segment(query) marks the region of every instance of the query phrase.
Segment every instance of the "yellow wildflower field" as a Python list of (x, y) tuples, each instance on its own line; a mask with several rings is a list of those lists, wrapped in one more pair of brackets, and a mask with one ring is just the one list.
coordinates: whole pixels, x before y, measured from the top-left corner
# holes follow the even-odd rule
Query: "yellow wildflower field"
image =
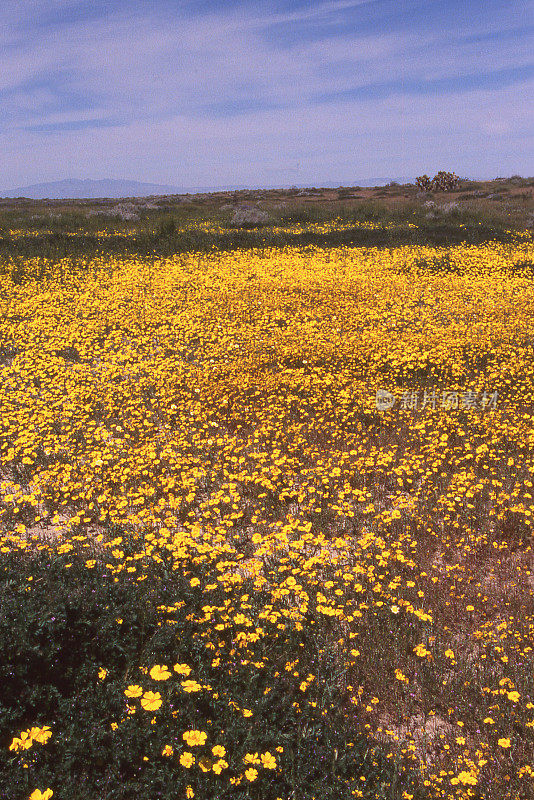
[[(321, 659), (328, 656), (337, 675), (335, 702), (354, 731), (383, 746), (400, 777), (393, 797), (414, 798), (402, 776), (415, 771), (420, 798), (518, 800), (534, 794), (533, 591), (534, 244), (528, 235), (512, 243), (374, 248), (301, 247), (188, 253), (165, 258), (115, 258), (60, 262), (54, 274), (38, 280), (39, 262), (28, 262), (26, 279), (18, 284), (0, 275), (0, 553), (22, 559), (43, 551), (68, 561), (80, 552), (88, 575), (103, 564), (113, 582), (143, 583), (155, 564), (169, 582), (180, 578), (188, 593), (157, 609), (169, 636), (182, 616), (208, 667), (231, 685), (236, 670), (244, 670), (264, 703), (272, 687), (262, 680), (278, 642), (291, 628), (294, 646), (282, 667), (271, 660), (273, 678), (295, 682), (292, 713), (319, 726), (325, 694)], [(110, 723), (114, 736), (143, 714), (154, 738), (167, 705), (177, 735), (157, 742), (159, 760), (185, 782), (178, 796), (287, 797), (295, 783), (284, 738), (237, 747), (214, 716), (223, 691), (184, 658), (160, 653), (120, 678), (124, 712)], [(231, 691), (224, 702), (243, 730), (252, 730), (263, 712)], [(30, 757), (32, 720), (12, 732), (4, 749), (13, 761)], [(379, 797), (362, 775), (347, 775), (337, 797)], [(104, 688), (113, 665), (101, 664), (100, 682)], [(181, 721), (180, 703), (196, 712)], [(56, 729), (39, 756), (62, 734)], [(330, 766), (334, 783), (338, 750)], [(49, 781), (55, 799), (64, 795)]]

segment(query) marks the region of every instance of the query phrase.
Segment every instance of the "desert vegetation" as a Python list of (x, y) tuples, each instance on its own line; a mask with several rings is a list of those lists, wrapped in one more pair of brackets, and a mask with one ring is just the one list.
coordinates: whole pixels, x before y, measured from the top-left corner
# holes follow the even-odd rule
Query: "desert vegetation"
[[(529, 800), (534, 793), (533, 590), (534, 245), (530, 223), (533, 180), (485, 187), (461, 181), (451, 196), (459, 207), (446, 210), (436, 190), (431, 214), (416, 186), (200, 198), (134, 201), (130, 219), (86, 213), (96, 204), (8, 202), (0, 210), (0, 793), (11, 800), (340, 799), (407, 800)], [(254, 207), (264, 214), (236, 217), (236, 206)], [(395, 399), (382, 409), (376, 403), (382, 392)]]
[(454, 173), (443, 171), (439, 171), (431, 180), (426, 174), (416, 178), (416, 185), (424, 191), (433, 191), (437, 190), (442, 191), (451, 191), (458, 188), (460, 183), (460, 178)]

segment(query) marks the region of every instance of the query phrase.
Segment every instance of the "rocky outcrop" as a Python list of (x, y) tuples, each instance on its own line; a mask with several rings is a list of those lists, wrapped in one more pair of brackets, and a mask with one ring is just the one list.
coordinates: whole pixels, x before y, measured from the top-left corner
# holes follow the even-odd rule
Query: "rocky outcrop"
[(266, 212), (256, 207), (244, 206), (238, 206), (234, 212), (230, 223), (236, 227), (255, 227), (255, 226), (267, 224), (269, 220), (269, 216)]

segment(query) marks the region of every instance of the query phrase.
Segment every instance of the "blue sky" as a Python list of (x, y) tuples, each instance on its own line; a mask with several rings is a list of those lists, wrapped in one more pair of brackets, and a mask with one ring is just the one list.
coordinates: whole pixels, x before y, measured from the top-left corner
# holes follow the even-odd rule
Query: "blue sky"
[(534, 176), (534, 0), (206, 0), (4, 0), (0, 7), (0, 151), (2, 155), (1, 189), (67, 178), (123, 178), (181, 186), (349, 185), (369, 180), (379, 182), (448, 170), (477, 179), (516, 174)]

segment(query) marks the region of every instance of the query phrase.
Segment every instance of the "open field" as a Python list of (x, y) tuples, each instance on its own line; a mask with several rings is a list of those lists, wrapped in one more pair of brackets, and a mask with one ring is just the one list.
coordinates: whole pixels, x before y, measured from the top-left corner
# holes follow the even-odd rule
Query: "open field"
[[(0, 215), (0, 796), (15, 800), (172, 800), (176, 798), (277, 800), (358, 798), (392, 800), (530, 800), (534, 795), (534, 503), (534, 301), (533, 180), (514, 179), (485, 185), (464, 184), (456, 194), (418, 198), (415, 187), (340, 190), (199, 198), (133, 201), (117, 216), (90, 215), (107, 203), (2, 201)], [(232, 225), (233, 205), (249, 201), (269, 217), (250, 227)], [(378, 410), (375, 397), (382, 390), (394, 396), (394, 406)]]
[[(513, 178), (482, 183), (462, 180), (457, 191), (421, 193), (415, 185), (367, 188), (249, 191), (114, 200), (48, 200), (0, 199), (0, 256), (13, 259), (74, 257), (104, 253), (119, 255), (171, 255), (178, 252), (209, 250), (214, 246), (223, 250), (270, 245), (384, 245), (425, 243), (444, 244), (461, 241), (481, 241), (509, 236), (508, 230), (527, 229), (534, 221), (534, 179)], [(231, 225), (235, 210), (241, 207), (258, 209), (268, 218), (264, 224), (247, 228)], [(331, 222), (343, 223), (332, 231)], [(459, 206), (446, 212), (450, 203)]]

